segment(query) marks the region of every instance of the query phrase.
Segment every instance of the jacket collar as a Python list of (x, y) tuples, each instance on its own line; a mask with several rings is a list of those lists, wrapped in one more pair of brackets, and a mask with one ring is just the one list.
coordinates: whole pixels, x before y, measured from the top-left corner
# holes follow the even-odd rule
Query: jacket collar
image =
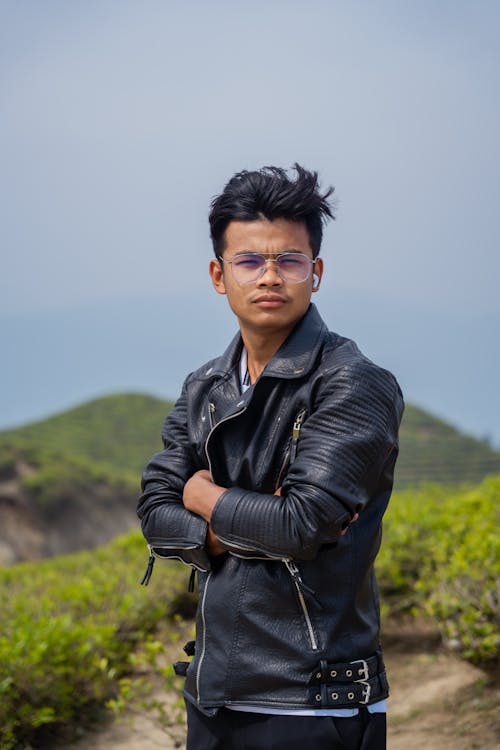
[(310, 372), (315, 366), (318, 354), (328, 330), (326, 325), (319, 314), (315, 305), (311, 303), (307, 312), (265, 368), (261, 377), (277, 377), (290, 379), (302, 377)]
[[(289, 379), (304, 377), (315, 365), (316, 359), (328, 329), (314, 304), (311, 303), (306, 313), (265, 368), (261, 377), (277, 377)], [(242, 340), (239, 332), (232, 340), (226, 350), (214, 363), (210, 371), (210, 376), (227, 376), (231, 370), (237, 369), (241, 352)]]

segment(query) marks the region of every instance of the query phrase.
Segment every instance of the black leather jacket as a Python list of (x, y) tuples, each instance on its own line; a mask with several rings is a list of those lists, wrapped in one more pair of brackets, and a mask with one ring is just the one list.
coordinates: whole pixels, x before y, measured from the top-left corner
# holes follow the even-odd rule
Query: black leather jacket
[[(145, 468), (139, 511), (145, 536), (155, 556), (178, 558), (200, 570), (195, 657), (188, 668), (185, 695), (208, 714), (223, 705), (252, 705), (299, 709), (334, 705), (320, 674), (332, 666), (369, 658), (379, 647), (379, 604), (373, 565), (381, 541), (381, 522), (391, 491), (398, 447), (397, 436), (403, 409), (401, 390), (393, 376), (367, 359), (352, 341), (328, 331), (313, 304), (254, 385), (242, 396), (239, 381), (240, 335), (236, 336), (225, 353), (189, 376), (175, 406), (166, 419), (162, 433), (165, 448)], [(217, 502), (210, 523), (229, 554), (211, 560), (205, 551), (206, 521), (185, 509), (181, 501), (184, 482), (200, 468), (210, 469), (214, 482), (228, 488)], [(387, 684), (373, 693), (369, 703), (387, 696)], [(360, 515), (343, 537), (339, 535), (357, 511)]]

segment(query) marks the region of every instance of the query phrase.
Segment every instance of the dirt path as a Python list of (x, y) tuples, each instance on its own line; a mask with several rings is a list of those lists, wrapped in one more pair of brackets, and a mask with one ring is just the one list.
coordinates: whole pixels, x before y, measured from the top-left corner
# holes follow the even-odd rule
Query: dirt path
[[(391, 686), (388, 744), (388, 750), (500, 750), (500, 690), (485, 673), (445, 652), (437, 645), (435, 635), (424, 630), (419, 633), (414, 628), (409, 636), (400, 630), (386, 638), (385, 655)], [(165, 730), (148, 714), (140, 713), (111, 723), (100, 731), (86, 734), (80, 742), (62, 750), (167, 750), (184, 747), (185, 733), (183, 723), (175, 723)], [(158, 691), (154, 698), (173, 706), (173, 713), (179, 710), (174, 707), (179, 696)]]
[(483, 672), (449, 655), (442, 653), (413, 653), (408, 656), (388, 649), (386, 659), (392, 686), (391, 698), (389, 703), (388, 746), (390, 750), (494, 750), (500, 748), (500, 691), (492, 686), (485, 687), (489, 680)]

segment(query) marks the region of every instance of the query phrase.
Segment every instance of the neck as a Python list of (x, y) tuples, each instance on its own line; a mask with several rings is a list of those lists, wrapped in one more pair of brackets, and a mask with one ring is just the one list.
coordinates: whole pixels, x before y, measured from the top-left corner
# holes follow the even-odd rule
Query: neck
[(247, 366), (251, 384), (253, 384), (261, 374), (266, 366), (276, 353), (288, 336), (290, 331), (285, 332), (281, 331), (274, 335), (267, 334), (241, 329), (242, 338), (247, 354)]

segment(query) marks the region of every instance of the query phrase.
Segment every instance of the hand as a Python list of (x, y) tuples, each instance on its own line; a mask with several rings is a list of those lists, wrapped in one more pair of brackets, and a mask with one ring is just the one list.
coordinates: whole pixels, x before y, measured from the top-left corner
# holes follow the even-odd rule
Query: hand
[(186, 482), (183, 492), (183, 503), (186, 509), (201, 516), (208, 522), (210, 522), (213, 509), (217, 501), (225, 489), (213, 483), (211, 477), (210, 472), (206, 470), (199, 470)]
[(357, 521), (359, 517), (359, 515), (360, 514), (356, 513), (354, 515), (347, 526), (341, 531), (341, 536), (344, 536), (347, 532), (349, 530), (349, 526), (353, 523)]
[(223, 548), (220, 543), (210, 525), (211, 514), (218, 499), (225, 489), (213, 483), (211, 477), (210, 472), (206, 470), (199, 470), (185, 483), (183, 494), (183, 502), (186, 509), (203, 517), (209, 524), (206, 539), (206, 547), (207, 551), (210, 556), (216, 556), (227, 551)]
[(218, 539), (209, 524), (206, 539), (206, 549), (210, 557), (211, 556), (216, 556), (224, 553), (228, 551), (220, 544)]

